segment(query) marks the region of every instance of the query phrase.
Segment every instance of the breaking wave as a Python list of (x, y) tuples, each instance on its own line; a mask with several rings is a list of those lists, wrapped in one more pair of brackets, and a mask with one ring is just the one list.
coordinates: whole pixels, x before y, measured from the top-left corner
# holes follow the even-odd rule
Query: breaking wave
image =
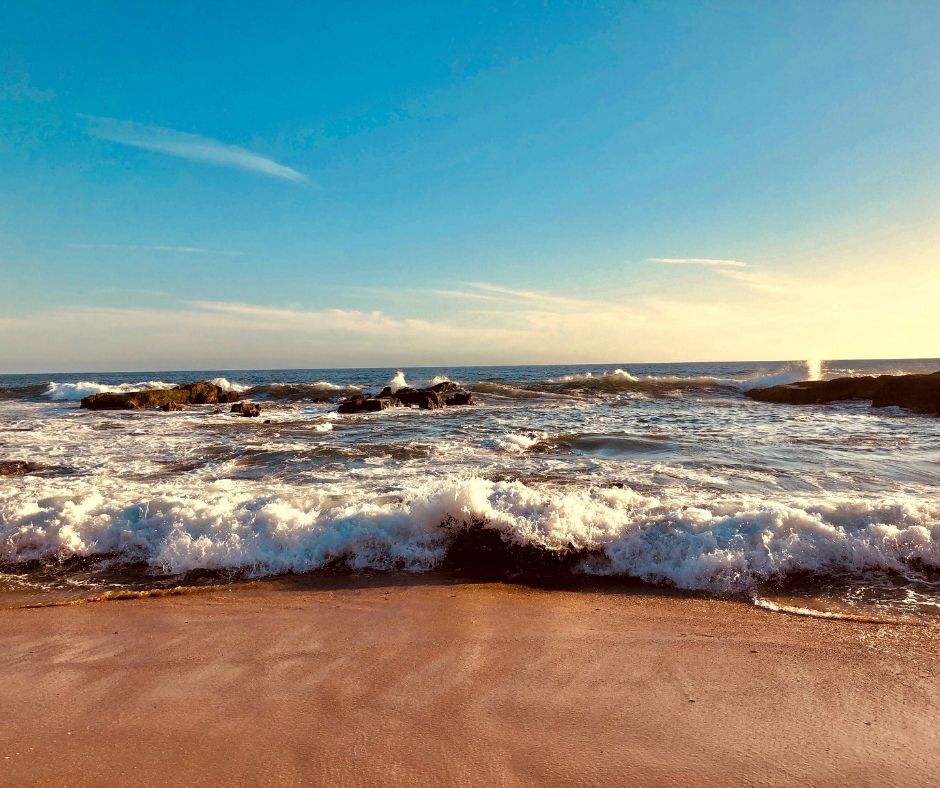
[(804, 381), (814, 381), (822, 379), (823, 374), (821, 361), (809, 360), (804, 362), (795, 362), (786, 364), (783, 368), (771, 371), (760, 371), (741, 381), (732, 382), (743, 390), (748, 390)]
[(619, 368), (611, 372), (596, 373), (588, 372), (567, 375), (535, 382), (523, 382), (511, 383), (492, 381), (482, 381), (472, 385), (471, 389), (476, 392), (517, 399), (551, 396), (577, 397), (586, 395), (621, 394), (635, 393), (642, 395), (665, 395), (690, 390), (711, 390), (734, 385), (709, 376), (688, 377), (680, 376), (635, 376), (628, 371)]
[(156, 389), (168, 389), (173, 388), (175, 384), (158, 381), (145, 381), (112, 385), (91, 381), (81, 381), (77, 382), (50, 382), (47, 386), (44, 396), (54, 401), (69, 400), (78, 400), (91, 395), (101, 393), (125, 393)]
[(42, 487), (31, 493), (8, 488), (0, 500), (0, 562), (8, 564), (108, 555), (126, 563), (147, 563), (155, 572), (180, 573), (196, 570), (235, 571), (257, 576), (341, 566), (350, 569), (425, 571), (453, 564), (456, 554), (464, 565), (475, 562), (523, 571), (533, 566), (562, 568), (567, 572), (623, 576), (718, 594), (753, 593), (760, 584), (794, 575), (858, 574), (873, 570), (902, 571), (911, 565), (940, 570), (940, 501), (836, 499), (819, 502), (716, 499), (686, 503), (640, 494), (628, 488), (578, 488), (464, 477), (453, 477), (421, 483), (395, 499), (336, 496), (335, 492), (274, 487), (261, 496), (230, 481), (208, 484), (197, 495), (164, 493), (141, 501), (117, 491), (112, 497), (94, 485), (66, 494)]
[[(117, 384), (107, 384), (94, 381), (58, 382), (53, 381), (45, 385), (44, 396), (53, 401), (66, 401), (79, 400), (91, 395), (101, 393), (126, 393), (148, 390), (169, 389), (179, 384), (160, 381), (145, 381)], [(249, 387), (234, 383), (221, 376), (208, 381), (224, 390), (239, 392), (247, 391)]]

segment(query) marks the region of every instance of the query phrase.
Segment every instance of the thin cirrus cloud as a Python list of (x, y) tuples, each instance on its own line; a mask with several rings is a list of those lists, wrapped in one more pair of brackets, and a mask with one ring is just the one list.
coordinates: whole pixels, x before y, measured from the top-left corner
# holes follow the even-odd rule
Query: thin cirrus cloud
[(185, 246), (158, 245), (117, 244), (109, 243), (66, 243), (66, 248), (74, 249), (132, 251), (146, 251), (188, 254), (239, 257), (244, 255), (242, 251), (224, 250), (218, 250), (199, 247)]
[(146, 150), (158, 152), (177, 157), (252, 172), (266, 176), (298, 183), (308, 182), (307, 176), (291, 168), (243, 148), (198, 135), (157, 126), (105, 117), (78, 114), (87, 124), (85, 131), (92, 137)]
[(646, 262), (651, 263), (671, 265), (694, 265), (710, 267), (729, 268), (748, 268), (748, 263), (741, 261), (730, 259), (700, 258), (680, 258), (658, 257), (651, 257), (646, 259)]

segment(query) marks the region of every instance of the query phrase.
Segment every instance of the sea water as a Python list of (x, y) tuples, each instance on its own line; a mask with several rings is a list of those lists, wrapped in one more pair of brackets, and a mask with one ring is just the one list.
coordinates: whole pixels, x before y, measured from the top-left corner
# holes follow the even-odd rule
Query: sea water
[[(816, 377), (938, 371), (940, 360), (917, 360), (316, 370), (161, 372), (0, 376), (0, 460), (27, 460), (41, 467), (31, 474), (0, 478), (0, 594), (7, 603), (119, 588), (321, 571), (421, 573), (442, 568), (461, 526), (493, 530), (505, 547), (537, 547), (543, 554), (569, 557), (562, 570), (576, 578), (612, 577), (755, 602), (770, 609), (825, 615), (879, 614), (912, 617), (940, 615), (940, 419), (857, 402), (805, 407), (752, 402), (743, 395), (748, 388)], [(193, 405), (182, 412), (82, 410), (77, 400), (92, 393), (166, 387), (205, 378), (263, 406), (261, 419), (249, 419)], [(376, 392), (387, 383), (421, 386), (447, 379), (472, 390), (475, 404), (432, 411), (403, 408), (358, 415), (337, 415), (337, 400), (356, 391)]]

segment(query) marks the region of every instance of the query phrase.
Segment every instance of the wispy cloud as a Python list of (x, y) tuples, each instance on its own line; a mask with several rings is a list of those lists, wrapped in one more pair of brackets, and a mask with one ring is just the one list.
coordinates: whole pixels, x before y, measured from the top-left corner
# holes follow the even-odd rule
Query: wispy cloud
[(243, 148), (198, 135), (162, 127), (111, 118), (79, 114), (87, 123), (86, 132), (91, 136), (129, 146), (162, 153), (194, 161), (200, 161), (221, 166), (249, 171), (272, 177), (295, 182), (307, 182), (307, 176), (291, 168)]
[(463, 282), (462, 285), (468, 289), (430, 290), (425, 292), (451, 298), (504, 304), (522, 311), (531, 310), (550, 312), (560, 312), (608, 309), (621, 310), (623, 305), (603, 300), (558, 295), (553, 293), (509, 287), (486, 282)]
[(710, 267), (731, 268), (745, 268), (749, 267), (748, 263), (741, 261), (730, 259), (700, 258), (681, 258), (651, 257), (646, 259), (646, 262), (650, 263), (674, 265), (694, 265)]
[(242, 251), (218, 250), (199, 247), (163, 245), (109, 244), (111, 243), (68, 243), (65, 248), (76, 249), (93, 249), (127, 251), (148, 251), (187, 254), (239, 257), (244, 255)]
[(718, 271), (723, 277), (740, 283), (753, 290), (771, 294), (781, 294), (796, 293), (805, 289), (806, 285), (784, 276), (778, 275), (770, 271), (753, 269), (744, 271), (735, 269), (722, 269)]
[[(834, 277), (813, 269), (782, 275), (762, 269), (714, 269), (719, 276), (742, 286), (719, 288), (707, 298), (675, 296), (664, 290), (660, 296), (591, 302), (482, 282), (488, 289), (475, 289), (463, 283), (441, 293), (492, 295), (507, 300), (496, 304), (469, 298), (466, 304), (447, 303), (443, 309), (425, 296), (392, 312), (350, 308), (308, 307), (213, 301), (176, 301), (173, 296), (142, 300), (134, 307), (124, 298), (120, 308), (101, 306), (53, 307), (40, 311), (18, 310), (0, 315), (5, 341), (0, 349), (0, 371), (109, 369), (204, 369), (407, 366), (540, 363), (574, 363), (759, 357), (796, 358), (810, 354), (831, 358), (936, 356), (935, 305), (940, 287), (940, 270), (928, 259), (910, 267), (902, 279), (872, 263), (866, 276), (841, 272)], [(764, 290), (766, 297), (756, 298), (750, 290)], [(875, 310), (884, 320), (870, 320)]]

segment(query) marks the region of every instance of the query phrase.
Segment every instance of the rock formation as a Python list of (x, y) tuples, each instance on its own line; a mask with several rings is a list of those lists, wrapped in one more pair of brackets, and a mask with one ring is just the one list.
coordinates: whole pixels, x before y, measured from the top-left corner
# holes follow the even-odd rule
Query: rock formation
[(831, 403), (837, 401), (856, 400), (871, 401), (873, 407), (899, 406), (917, 413), (940, 416), (940, 372), (929, 374), (889, 375), (837, 378), (826, 381), (807, 381), (756, 389), (746, 392), (747, 396), (758, 401), (799, 405)]
[(400, 388), (393, 392), (390, 387), (386, 387), (376, 396), (365, 394), (358, 394), (348, 397), (340, 403), (338, 412), (345, 413), (371, 412), (384, 410), (391, 407), (417, 407), (421, 409), (433, 410), (449, 406), (466, 405), (473, 404), (472, 394), (449, 380), (424, 389), (417, 389), (410, 387)]
[(177, 410), (176, 406), (207, 404), (230, 403), (238, 400), (238, 393), (224, 389), (208, 381), (200, 381), (186, 384), (167, 389), (150, 389), (136, 392), (118, 393), (97, 393), (81, 399), (80, 407), (93, 410), (130, 410), (156, 408), (163, 408), (167, 410)]

